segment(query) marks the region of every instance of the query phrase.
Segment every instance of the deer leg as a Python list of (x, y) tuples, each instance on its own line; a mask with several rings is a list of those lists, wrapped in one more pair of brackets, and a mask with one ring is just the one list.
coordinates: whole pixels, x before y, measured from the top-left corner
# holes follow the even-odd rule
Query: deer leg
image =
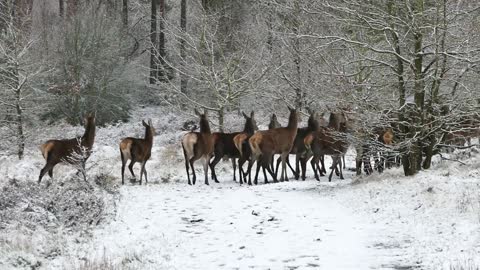
[(261, 160), (257, 160), (257, 165), (256, 172), (254, 180), (254, 184), (257, 185), (258, 183), (258, 176), (261, 165), (261, 161), (263, 160), (259, 159)]
[(288, 166), (292, 172), (295, 178), (296, 178), (297, 175), (296, 170), (295, 168), (294, 170), (289, 161), (289, 154), (286, 159), (286, 162)]
[(209, 185), (208, 178), (208, 170), (210, 158), (210, 156), (206, 156), (204, 162), (204, 168), (205, 180), (205, 184), (208, 185)]
[(38, 181), (39, 185), (40, 184), (42, 179), (45, 174), (46, 173), (53, 169), (54, 165), (50, 163), (46, 162), (48, 163), (41, 169)]
[(124, 185), (124, 174), (126, 162), (125, 158), (124, 158), (122, 153), (120, 150), (122, 165), (121, 169), (122, 185)]
[(300, 177), (300, 165), (301, 161), (300, 154), (296, 154), (295, 157), (295, 161), (296, 165), (295, 167), (294, 176), (295, 180), (298, 180)]
[(86, 160), (82, 160), (84, 161), (81, 161), (81, 172), (83, 176), (84, 181), (87, 182), (86, 171)]
[(342, 161), (344, 158), (343, 154), (342, 157), (338, 157), (339, 166), (337, 167), (339, 167), (340, 175), (340, 179), (343, 180), (344, 180), (343, 173), (342, 169), (344, 168), (344, 164), (341, 163), (343, 163)]
[[(236, 182), (236, 158), (231, 158), (233, 170), (234, 170), (233, 177), (233, 181)], [(218, 183), (217, 180), (216, 182)]]
[(147, 172), (145, 166), (146, 168), (146, 161), (147, 163), (146, 159), (143, 163), (142, 161), (141, 168), (140, 183), (141, 186), (142, 184), (142, 175), (146, 176), (145, 177), (145, 182), (146, 182), (145, 184), (149, 183), (148, 182), (147, 176)]
[(330, 174), (329, 175), (329, 182), (331, 182), (332, 176), (335, 169), (338, 163), (337, 158), (333, 157), (332, 156), (333, 162)]
[(319, 176), (317, 172), (317, 169), (320, 170), (318, 165), (318, 159), (317, 155), (314, 155), (310, 162), (312, 169), (314, 172), (314, 176), (317, 181), (320, 181)]
[(343, 153), (342, 157), (343, 169), (346, 169), (345, 156)]
[[(337, 167), (339, 163), (338, 162), (337, 166), (334, 167), (335, 171), (335, 173), (338, 177), (340, 175), (339, 170), (339, 168)], [(335, 159), (332, 155), (332, 166), (333, 168), (334, 159)], [(341, 156), (340, 159), (341, 161)]]
[(248, 163), (247, 171), (248, 175), (248, 185), (252, 185), (251, 178), (251, 171), (252, 167), (255, 162), (255, 158), (252, 156)]
[[(275, 171), (275, 175), (278, 175), (278, 171), (281, 161), (280, 157), (279, 159), (278, 157), (276, 167), (274, 173)], [(272, 157), (272, 162), (271, 162), (273, 165), (273, 159)]]
[(356, 147), (356, 167), (355, 165), (356, 170), (356, 174), (357, 176), (361, 175), (362, 157), (363, 153), (362, 152), (362, 148), (360, 147)]
[(267, 166), (265, 166), (262, 164), (262, 169), (264, 176), (264, 182), (265, 184), (269, 183), (266, 172), (266, 167), (268, 168), (268, 163)]
[(221, 159), (222, 157), (222, 155), (220, 154), (216, 155), (215, 155), (213, 160), (210, 164), (211, 174), (212, 179), (217, 183), (219, 183), (219, 181), (217, 179), (215, 168), (215, 167)]
[(324, 161), (324, 155), (320, 155), (319, 159), (321, 166), (320, 172), (320, 176), (324, 176), (327, 172), (326, 173), (326, 169)]
[(302, 173), (301, 177), (304, 182), (306, 180), (306, 176), (307, 162), (308, 159), (306, 158), (301, 158), (300, 161), (301, 169)]
[(280, 182), (287, 181), (288, 181), (288, 179), (286, 176), (287, 169), (286, 171), (287, 164), (286, 160), (288, 156), (288, 154), (282, 153), (280, 159), (281, 157), (282, 167), (282, 172), (280, 180)]
[(136, 177), (133, 171), (133, 167), (135, 163), (133, 159), (132, 159), (128, 167), (131, 173), (131, 174), (136, 181)]
[(192, 171), (192, 184), (195, 185), (196, 181), (196, 175), (194, 167), (194, 158), (192, 157), (189, 162), (190, 163), (190, 167)]
[[(272, 176), (273, 182), (278, 182), (276, 178), (276, 176), (272, 169), (268, 167), (267, 166), (267, 170), (270, 174)], [(267, 181), (266, 183), (268, 183)]]
[(143, 170), (145, 177), (145, 184), (148, 184), (147, 171), (145, 167), (146, 167), (146, 165), (147, 159), (143, 164)]
[[(188, 181), (188, 185), (191, 185), (189, 170), (189, 158), (188, 160), (187, 154), (183, 145), (182, 143), (182, 147), (184, 154), (185, 161), (185, 165)], [(122, 184), (123, 182), (123, 174), (122, 176)], [(123, 169), (122, 170), (123, 172)]]

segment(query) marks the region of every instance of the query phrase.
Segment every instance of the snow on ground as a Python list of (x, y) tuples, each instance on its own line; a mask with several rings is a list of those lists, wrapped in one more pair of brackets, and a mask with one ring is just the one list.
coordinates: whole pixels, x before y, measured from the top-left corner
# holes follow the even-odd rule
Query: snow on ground
[[(44, 269), (310, 269), (478, 269), (480, 254), (480, 156), (477, 150), (472, 151), (472, 158), (466, 156), (465, 151), (451, 155), (451, 159), (460, 158), (465, 164), (437, 160), (432, 169), (420, 173), (414, 177), (404, 177), (400, 169), (387, 170), (384, 174), (358, 177), (348, 170), (344, 181), (334, 178), (332, 183), (314, 181), (310, 171), (308, 181), (291, 181), (286, 183), (252, 186), (240, 186), (231, 180), (230, 162), (223, 162), (218, 167), (220, 184), (203, 185), (203, 171), (197, 170), (197, 186), (187, 186), (179, 140), (183, 121), (196, 118), (186, 115), (175, 115), (163, 109), (148, 108), (135, 111), (133, 121), (98, 129), (94, 153), (88, 163), (90, 180), (101, 174), (120, 183), (120, 163), (118, 155), (118, 142), (125, 136), (144, 136), (140, 119), (151, 117), (157, 131), (152, 158), (147, 164), (149, 186), (140, 186), (129, 183), (120, 188), (115, 210), (107, 209), (106, 218), (86, 231), (74, 232), (61, 227), (53, 232), (40, 227), (32, 232), (22, 228), (0, 228), (0, 269), (32, 268), (32, 264), (22, 264), (23, 260), (37, 262), (35, 267)], [(43, 162), (37, 146), (46, 139), (79, 135), (83, 128), (60, 125), (43, 130), (28, 144), (25, 160), (19, 162), (7, 155), (0, 157), (0, 187), (10, 191), (12, 181), (28, 186), (35, 182)], [(44, 192), (50, 192), (47, 183), (62, 185), (69, 182), (76, 171), (70, 167), (60, 165), (55, 168), (55, 180), (44, 179)], [(243, 119), (229, 115), (228, 123), (232, 125), (232, 130), (241, 128)], [(266, 115), (257, 119), (261, 129), (268, 121)], [(346, 164), (353, 166), (353, 153), (349, 153)], [(11, 258), (17, 258), (13, 266)]]

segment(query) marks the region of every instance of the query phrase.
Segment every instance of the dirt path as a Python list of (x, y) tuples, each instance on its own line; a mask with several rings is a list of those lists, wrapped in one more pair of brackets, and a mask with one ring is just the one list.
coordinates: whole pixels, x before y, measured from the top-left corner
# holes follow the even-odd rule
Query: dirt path
[(156, 269), (162, 268), (177, 269), (244, 269), (248, 268), (263, 269), (297, 269), (310, 268), (333, 269), (379, 269), (375, 262), (376, 248), (369, 248), (368, 233), (365, 226), (347, 210), (331, 199), (320, 195), (316, 181), (296, 182), (251, 187), (239, 186), (232, 183), (190, 187), (182, 184), (168, 184), (144, 186), (126, 186), (122, 188), (122, 197), (117, 215), (114, 221), (95, 232), (92, 249), (97, 251), (96, 256), (108, 256), (118, 263), (123, 260), (143, 268)]

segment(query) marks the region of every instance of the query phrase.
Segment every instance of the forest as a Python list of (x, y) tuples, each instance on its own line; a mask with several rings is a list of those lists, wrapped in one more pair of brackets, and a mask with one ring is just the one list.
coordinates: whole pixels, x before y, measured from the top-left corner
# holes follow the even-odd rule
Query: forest
[[(480, 65), (480, 1), (451, 0), (121, 0), (0, 0), (0, 245), (0, 269), (204, 269), (243, 268), (400, 269), (478, 269), (479, 245), (469, 241), (466, 235), (480, 236)], [(166, 235), (176, 239), (176, 229), (185, 225), (182, 241), (198, 233), (198, 240), (219, 250), (204, 253), (205, 259), (177, 252), (175, 239), (162, 239), (153, 231), (143, 233), (133, 211), (150, 221), (141, 226), (169, 226)], [(318, 236), (321, 252), (333, 247), (332, 259), (304, 255), (318, 219), (340, 229), (335, 236)], [(230, 219), (255, 229), (249, 241), (249, 232), (236, 227), (235, 249), (256, 254), (238, 261), (223, 241), (231, 233), (221, 221)], [(381, 224), (382, 237), (375, 244), (364, 240), (371, 235), (346, 226), (342, 221), (361, 224), (360, 228)], [(120, 224), (128, 224), (130, 232), (127, 242), (133, 245), (146, 241), (149, 247), (128, 252), (128, 248), (108, 239), (125, 234)], [(304, 202), (310, 205), (304, 209), (305, 224), (292, 215)], [(342, 242), (354, 241), (348, 259), (342, 258)], [(213, 204), (225, 211), (207, 211), (209, 198), (218, 198)], [(104, 247), (103, 253), (87, 253), (85, 246)], [(296, 251), (279, 248), (290, 241), (299, 245)], [(154, 193), (166, 197), (163, 207), (155, 204)], [(269, 230), (281, 245), (263, 240)], [(182, 248), (206, 248), (196, 241), (188, 242)], [(364, 213), (369, 221), (361, 221), (349, 211)], [(257, 253), (267, 248), (273, 249), (264, 259)], [(143, 210), (154, 205), (155, 219)], [(202, 235), (200, 227), (215, 235), (214, 239)], [(438, 224), (437, 231), (427, 232), (428, 224)], [(395, 230), (403, 232), (401, 241), (392, 236)], [(371, 253), (372, 247), (394, 253)], [(279, 184), (256, 185), (270, 179)], [(149, 248), (159, 253), (139, 255)], [(179, 187), (199, 190), (181, 193)], [(37, 244), (41, 246), (36, 250), (24, 247)], [(235, 216), (222, 216), (231, 210)], [(262, 209), (260, 205), (277, 205)], [(183, 196), (192, 196), (190, 203)]]

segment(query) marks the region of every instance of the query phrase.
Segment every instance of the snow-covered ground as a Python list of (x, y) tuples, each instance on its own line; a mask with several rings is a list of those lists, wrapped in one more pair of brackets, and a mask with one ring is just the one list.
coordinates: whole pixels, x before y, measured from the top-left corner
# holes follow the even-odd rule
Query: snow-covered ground
[[(323, 177), (321, 182), (314, 181), (310, 171), (307, 180), (255, 186), (240, 186), (231, 180), (230, 162), (223, 162), (218, 167), (220, 184), (188, 186), (178, 140), (182, 133), (178, 129), (188, 116), (179, 116), (151, 108), (136, 112), (134, 119), (150, 114), (159, 135), (155, 140), (154, 154), (148, 164), (149, 186), (128, 185), (117, 187), (114, 206), (106, 209), (105, 217), (100, 222), (80, 231), (62, 227), (53, 231), (42, 228), (0, 227), (0, 269), (35, 268), (19, 259), (36, 262), (37, 268), (44, 269), (344, 269), (478, 269), (480, 254), (480, 154), (474, 149), (470, 158), (461, 151), (451, 157), (462, 159), (462, 163), (437, 160), (431, 170), (422, 172), (414, 177), (404, 177), (400, 169), (387, 170), (384, 174), (358, 177), (348, 170), (345, 181), (334, 177), (332, 184)], [(117, 144), (122, 136), (142, 136), (143, 132), (140, 121), (98, 129), (95, 150), (89, 162), (91, 179), (100, 174), (108, 175), (108, 179), (119, 183), (120, 167)], [(40, 134), (29, 146), (26, 159), (20, 162), (11, 157), (0, 157), (0, 174), (6, 178), (0, 182), (5, 192), (16, 181), (25, 185), (33, 185), (43, 162), (35, 145), (60, 130), (67, 137), (81, 132), (81, 128), (71, 128), (60, 126)], [(55, 185), (64, 184), (76, 171), (67, 166), (57, 166), (55, 170), (55, 180), (44, 180)], [(233, 126), (241, 129), (242, 121), (232, 117)], [(349, 153), (346, 160), (349, 167), (353, 166), (353, 153)], [(48, 186), (34, 192), (54, 192)], [(265, 126), (266, 116), (256, 121)], [(203, 172), (199, 170), (197, 176), (203, 178)], [(53, 253), (51, 246), (57, 247)]]

